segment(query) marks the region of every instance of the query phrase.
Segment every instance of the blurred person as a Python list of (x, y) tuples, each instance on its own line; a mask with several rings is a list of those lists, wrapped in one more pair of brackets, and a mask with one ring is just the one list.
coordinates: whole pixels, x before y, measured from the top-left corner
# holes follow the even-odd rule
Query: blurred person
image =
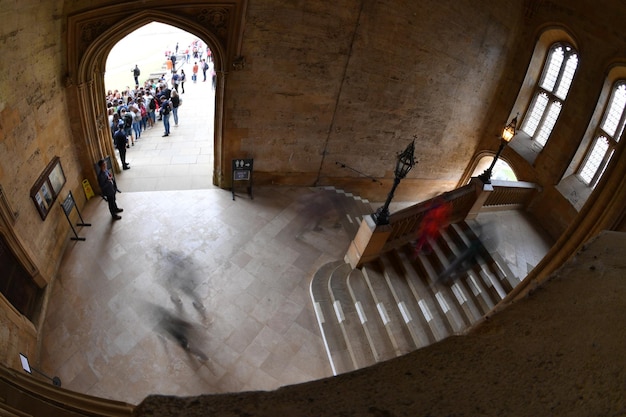
[(477, 224), (471, 228), (476, 230), (473, 230), (468, 235), (470, 241), (468, 246), (457, 256), (450, 260), (450, 264), (439, 275), (437, 282), (447, 283), (462, 276), (474, 266), (478, 263), (480, 252), (485, 251), (491, 253), (497, 250), (498, 239), (496, 223), (485, 225)]
[(160, 306), (153, 305), (154, 311), (153, 315), (157, 318), (158, 324), (156, 328), (160, 330), (170, 337), (186, 351), (195, 355), (199, 359), (203, 361), (209, 360), (201, 349), (204, 344), (204, 332), (196, 325), (171, 312)]
[(415, 251), (416, 255), (420, 253), (430, 253), (431, 249), (425, 247), (430, 245), (430, 240), (436, 239), (439, 234), (440, 229), (448, 224), (448, 222), (450, 211), (450, 206), (444, 197), (441, 196), (434, 199), (424, 215), (421, 222), (417, 235), (417, 239), (415, 243)]

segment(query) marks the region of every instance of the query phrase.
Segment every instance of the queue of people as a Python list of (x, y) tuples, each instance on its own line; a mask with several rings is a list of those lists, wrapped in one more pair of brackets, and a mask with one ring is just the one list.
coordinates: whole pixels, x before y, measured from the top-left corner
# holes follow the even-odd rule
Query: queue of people
[[(164, 74), (160, 79), (154, 82), (146, 81), (143, 86), (132, 89), (128, 87), (122, 91), (117, 90), (108, 92), (106, 98), (109, 124), (114, 142), (118, 150), (131, 148), (140, 139), (143, 132), (156, 126), (157, 122), (162, 121), (165, 116), (164, 131), (163, 136), (169, 136), (170, 132), (167, 122), (171, 111), (174, 115), (175, 126), (178, 126), (178, 107), (183, 103), (177, 90), (182, 87), (184, 93), (185, 74), (183, 69), (180, 74), (176, 77), (168, 77)], [(123, 131), (126, 141), (123, 147), (121, 140), (115, 140), (115, 135), (118, 130)], [(128, 170), (127, 165), (122, 159), (123, 167)]]

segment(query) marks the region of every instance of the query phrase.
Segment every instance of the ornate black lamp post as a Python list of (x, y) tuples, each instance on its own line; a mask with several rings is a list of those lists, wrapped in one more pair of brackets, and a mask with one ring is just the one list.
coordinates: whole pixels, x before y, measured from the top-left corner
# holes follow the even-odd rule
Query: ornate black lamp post
[(504, 129), (501, 135), (501, 142), (498, 150), (490, 166), (481, 174), (477, 177), (485, 184), (491, 184), (491, 177), (493, 169), (502, 151), (508, 143), (512, 140), (516, 133), (517, 115)]
[(402, 179), (405, 178), (408, 173), (416, 163), (414, 156), (414, 141), (401, 153), (398, 155), (394, 173), (395, 177), (393, 186), (384, 205), (371, 215), (377, 226), (378, 225), (384, 225), (389, 224), (389, 216), (390, 214), (388, 208), (394, 194), (396, 188)]

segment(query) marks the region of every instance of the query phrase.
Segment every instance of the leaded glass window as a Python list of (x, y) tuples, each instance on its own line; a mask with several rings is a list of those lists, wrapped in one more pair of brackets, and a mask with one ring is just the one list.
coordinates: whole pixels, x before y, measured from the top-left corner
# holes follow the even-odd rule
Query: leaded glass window
[(620, 80), (615, 86), (611, 95), (603, 117), (602, 122), (596, 133), (596, 138), (593, 142), (583, 161), (583, 163), (578, 173), (583, 182), (591, 187), (595, 187), (607, 166), (613, 154), (615, 148), (623, 133), (626, 119), (626, 81)]
[(557, 120), (572, 83), (578, 64), (578, 55), (572, 47), (566, 44), (559, 43), (552, 46), (548, 55), (542, 76), (530, 108), (521, 129), (540, 145), (545, 146)]

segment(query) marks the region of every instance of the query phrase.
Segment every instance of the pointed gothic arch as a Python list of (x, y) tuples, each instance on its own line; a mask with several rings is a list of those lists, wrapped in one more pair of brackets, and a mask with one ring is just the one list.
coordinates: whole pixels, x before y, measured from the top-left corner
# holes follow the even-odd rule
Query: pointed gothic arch
[[(471, 178), (480, 175), (492, 163), (495, 153), (491, 151), (483, 151), (476, 154), (471, 161), (466, 170), (467, 174), (463, 176), (462, 183), (465, 184), (469, 182)], [(509, 170), (511, 176), (515, 177), (514, 181), (519, 180), (519, 176), (515, 169), (515, 167), (507, 158), (500, 156), (498, 160), (499, 166)], [(492, 178), (496, 179), (498, 169), (500, 169), (497, 163), (493, 170)]]
[[(114, 45), (127, 35), (149, 23), (158, 22), (179, 28), (201, 39), (211, 49), (217, 77), (215, 96), (214, 131), (214, 151), (213, 184), (223, 186), (225, 164), (223, 160), (223, 144), (224, 94), (228, 69), (237, 70), (246, 0), (235, 0), (229, 3), (209, 4), (183, 4), (167, 1), (145, 10), (145, 5), (128, 3), (100, 8), (69, 16), (67, 28), (67, 64), (66, 85), (68, 92), (68, 114), (78, 115), (71, 122), (72, 134), (79, 149), (78, 153), (85, 177), (95, 182), (95, 174), (92, 168), (94, 162), (106, 155), (112, 155), (114, 150), (109, 133), (105, 103), (101, 98), (105, 97), (104, 76), (107, 58)], [(114, 160), (116, 171), (121, 169)]]

